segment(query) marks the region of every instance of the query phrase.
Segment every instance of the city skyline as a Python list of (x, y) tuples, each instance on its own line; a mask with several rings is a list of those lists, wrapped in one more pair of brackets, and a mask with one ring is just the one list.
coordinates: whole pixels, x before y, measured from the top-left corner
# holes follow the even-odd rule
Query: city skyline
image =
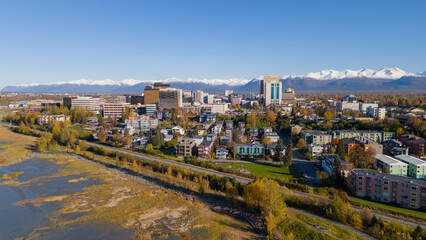
[(270, 1), (266, 4), (247, 1), (219, 2), (211, 3), (194, 1), (151, 3), (120, 2), (116, 3), (99, 1), (63, 3), (22, 1), (22, 2), (0, 2), (0, 31), (4, 34), (0, 41), (0, 86), (37, 83), (41, 84), (82, 79), (112, 79), (116, 81), (126, 79), (164, 79), (172, 77), (180, 78), (219, 79), (239, 78), (248, 79), (266, 74), (297, 75), (329, 69), (335, 70), (392, 67), (398, 67), (408, 72), (416, 73), (425, 71), (426, 53), (426, 33), (420, 30), (426, 24), (426, 18), (422, 12), (426, 3), (419, 1), (404, 2), (398, 1), (379, 1), (375, 2), (359, 1), (352, 3), (337, 1), (318, 2), (314, 1), (292, 2)]

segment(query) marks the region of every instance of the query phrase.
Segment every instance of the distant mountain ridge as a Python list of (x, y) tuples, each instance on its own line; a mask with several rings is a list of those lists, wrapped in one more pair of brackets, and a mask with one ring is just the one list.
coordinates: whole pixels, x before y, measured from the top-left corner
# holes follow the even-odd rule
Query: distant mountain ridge
[[(379, 70), (368, 69), (335, 71), (336, 70), (325, 70), (318, 72), (314, 72), (303, 75), (286, 75), (281, 78), (283, 84), (283, 88), (293, 88), (297, 91), (317, 91), (321, 92), (340, 91), (426, 91), (426, 71), (421, 73), (416, 74), (407, 72), (395, 67), (393, 68), (383, 68)], [(105, 80), (88, 80), (84, 79), (73, 81), (52, 83), (50, 84), (34, 84), (11, 86), (7, 86), (0, 91), (7, 92), (66, 93), (140, 93), (144, 91), (145, 86), (157, 82), (169, 83), (172, 87), (188, 90), (203, 90), (207, 92), (217, 93), (226, 90), (233, 90), (237, 92), (258, 92), (260, 80), (262, 80), (263, 76), (251, 79), (238, 78), (226, 79), (203, 79), (191, 78), (185, 79), (173, 78), (169, 78), (162, 80), (144, 80), (126, 79), (121, 81)]]

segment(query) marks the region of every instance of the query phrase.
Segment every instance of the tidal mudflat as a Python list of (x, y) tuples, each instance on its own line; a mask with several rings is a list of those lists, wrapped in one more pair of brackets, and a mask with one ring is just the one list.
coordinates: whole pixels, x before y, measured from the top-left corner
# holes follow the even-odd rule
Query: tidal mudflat
[(248, 224), (240, 219), (213, 211), (211, 206), (200, 201), (166, 189), (151, 183), (132, 178), (123, 174), (87, 161), (68, 156), (39, 154), (30, 151), (35, 138), (16, 134), (0, 126), (0, 142), (2, 142), (0, 156), (0, 239), (190, 239), (254, 239), (256, 235)]

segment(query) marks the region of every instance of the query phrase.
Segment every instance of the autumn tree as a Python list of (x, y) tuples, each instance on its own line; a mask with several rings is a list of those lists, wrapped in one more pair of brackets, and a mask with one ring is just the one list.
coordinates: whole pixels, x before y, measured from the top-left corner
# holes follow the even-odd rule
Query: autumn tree
[(297, 143), (296, 146), (297, 148), (302, 149), (306, 149), (307, 147), (307, 145), (304, 139), (305, 138), (300, 138)]
[(108, 138), (108, 134), (103, 130), (102, 130), (98, 132), (97, 136), (100, 141), (104, 143), (107, 139)]

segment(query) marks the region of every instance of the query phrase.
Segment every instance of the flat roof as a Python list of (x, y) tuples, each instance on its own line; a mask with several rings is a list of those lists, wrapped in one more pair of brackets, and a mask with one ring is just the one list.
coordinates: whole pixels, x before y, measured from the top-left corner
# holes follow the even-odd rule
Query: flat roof
[(401, 165), (407, 165), (407, 164), (396, 159), (386, 155), (382, 154), (379, 154), (375, 155), (375, 157), (376, 159), (381, 161), (389, 165), (396, 165), (394, 164)]
[(426, 161), (423, 160), (409, 155), (401, 154), (403, 155), (398, 155), (395, 157), (404, 162), (418, 166), (421, 165), (426, 165)]
[(405, 183), (414, 184), (416, 184), (422, 186), (426, 186), (426, 181), (406, 176), (402, 176), (394, 175), (388, 173), (384, 173), (376, 170), (370, 169), (352, 169), (352, 172), (354, 172), (358, 174), (363, 174), (366, 176), (373, 176), (378, 177), (384, 179), (388, 179)]

